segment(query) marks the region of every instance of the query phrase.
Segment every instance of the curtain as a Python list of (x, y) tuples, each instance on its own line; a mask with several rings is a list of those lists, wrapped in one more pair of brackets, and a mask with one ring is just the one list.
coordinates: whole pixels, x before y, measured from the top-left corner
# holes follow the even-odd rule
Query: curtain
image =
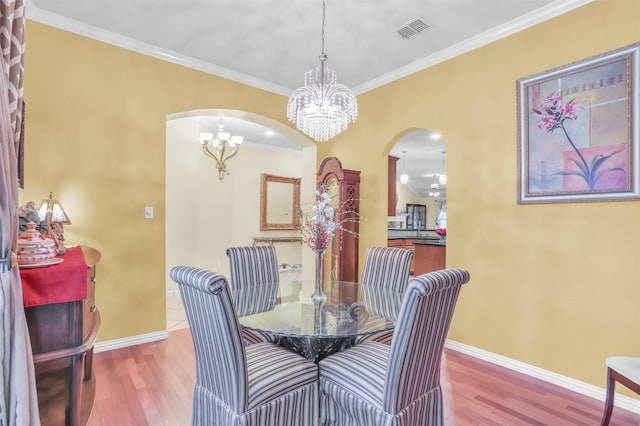
[(0, 426), (17, 426), (40, 425), (33, 359), (23, 306), (22, 289), (18, 268), (12, 265), (18, 232), (18, 196), (17, 149), (21, 133), (23, 93), (24, 35), (24, 0), (0, 0), (0, 48), (2, 53), (0, 79), (0, 309), (2, 315), (0, 322), (0, 370), (2, 378), (0, 389), (2, 396), (0, 400)]

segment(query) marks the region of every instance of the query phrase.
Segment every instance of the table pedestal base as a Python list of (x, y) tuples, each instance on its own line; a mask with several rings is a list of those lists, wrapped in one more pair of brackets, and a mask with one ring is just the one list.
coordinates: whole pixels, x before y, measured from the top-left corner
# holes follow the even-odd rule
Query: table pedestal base
[(313, 337), (307, 336), (281, 336), (275, 335), (272, 340), (279, 345), (287, 348), (303, 356), (308, 360), (317, 363), (327, 356), (336, 352), (342, 351), (353, 346), (355, 342), (355, 336), (346, 337), (324, 336)]

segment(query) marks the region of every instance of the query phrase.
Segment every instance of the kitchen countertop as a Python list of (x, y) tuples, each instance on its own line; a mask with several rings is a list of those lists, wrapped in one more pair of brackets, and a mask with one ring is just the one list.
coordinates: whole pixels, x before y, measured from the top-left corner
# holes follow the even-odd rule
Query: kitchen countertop
[(423, 241), (419, 241), (412, 243), (415, 245), (425, 245), (442, 246), (446, 247), (446, 241), (443, 241), (439, 239), (435, 240), (436, 239), (426, 239)]
[(439, 241), (439, 238), (434, 238), (433, 236), (423, 235), (419, 236), (413, 235), (408, 235), (404, 236), (388, 236), (388, 240), (398, 240), (402, 239), (413, 240), (426, 240)]

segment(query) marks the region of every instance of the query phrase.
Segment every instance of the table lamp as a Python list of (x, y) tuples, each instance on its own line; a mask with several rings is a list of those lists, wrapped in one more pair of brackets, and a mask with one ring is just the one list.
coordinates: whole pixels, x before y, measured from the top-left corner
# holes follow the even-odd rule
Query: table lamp
[(52, 192), (50, 192), (49, 198), (42, 200), (42, 203), (38, 209), (38, 215), (41, 221), (46, 221), (47, 225), (47, 233), (56, 243), (58, 254), (63, 254), (67, 251), (64, 246), (63, 224), (71, 224), (68, 216), (59, 201), (52, 198)]

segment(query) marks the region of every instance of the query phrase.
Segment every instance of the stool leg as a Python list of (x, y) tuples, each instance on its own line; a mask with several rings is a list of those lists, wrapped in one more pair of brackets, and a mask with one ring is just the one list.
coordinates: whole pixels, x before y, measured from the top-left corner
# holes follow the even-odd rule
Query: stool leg
[(610, 367), (607, 370), (607, 387), (606, 394), (605, 405), (602, 422), (601, 423), (602, 426), (608, 426), (611, 418), (613, 407), (614, 397), (615, 391), (615, 380), (613, 376)]
[(84, 375), (84, 379), (85, 381), (93, 379), (92, 378), (92, 365), (94, 348), (93, 347), (87, 351), (85, 357)]

